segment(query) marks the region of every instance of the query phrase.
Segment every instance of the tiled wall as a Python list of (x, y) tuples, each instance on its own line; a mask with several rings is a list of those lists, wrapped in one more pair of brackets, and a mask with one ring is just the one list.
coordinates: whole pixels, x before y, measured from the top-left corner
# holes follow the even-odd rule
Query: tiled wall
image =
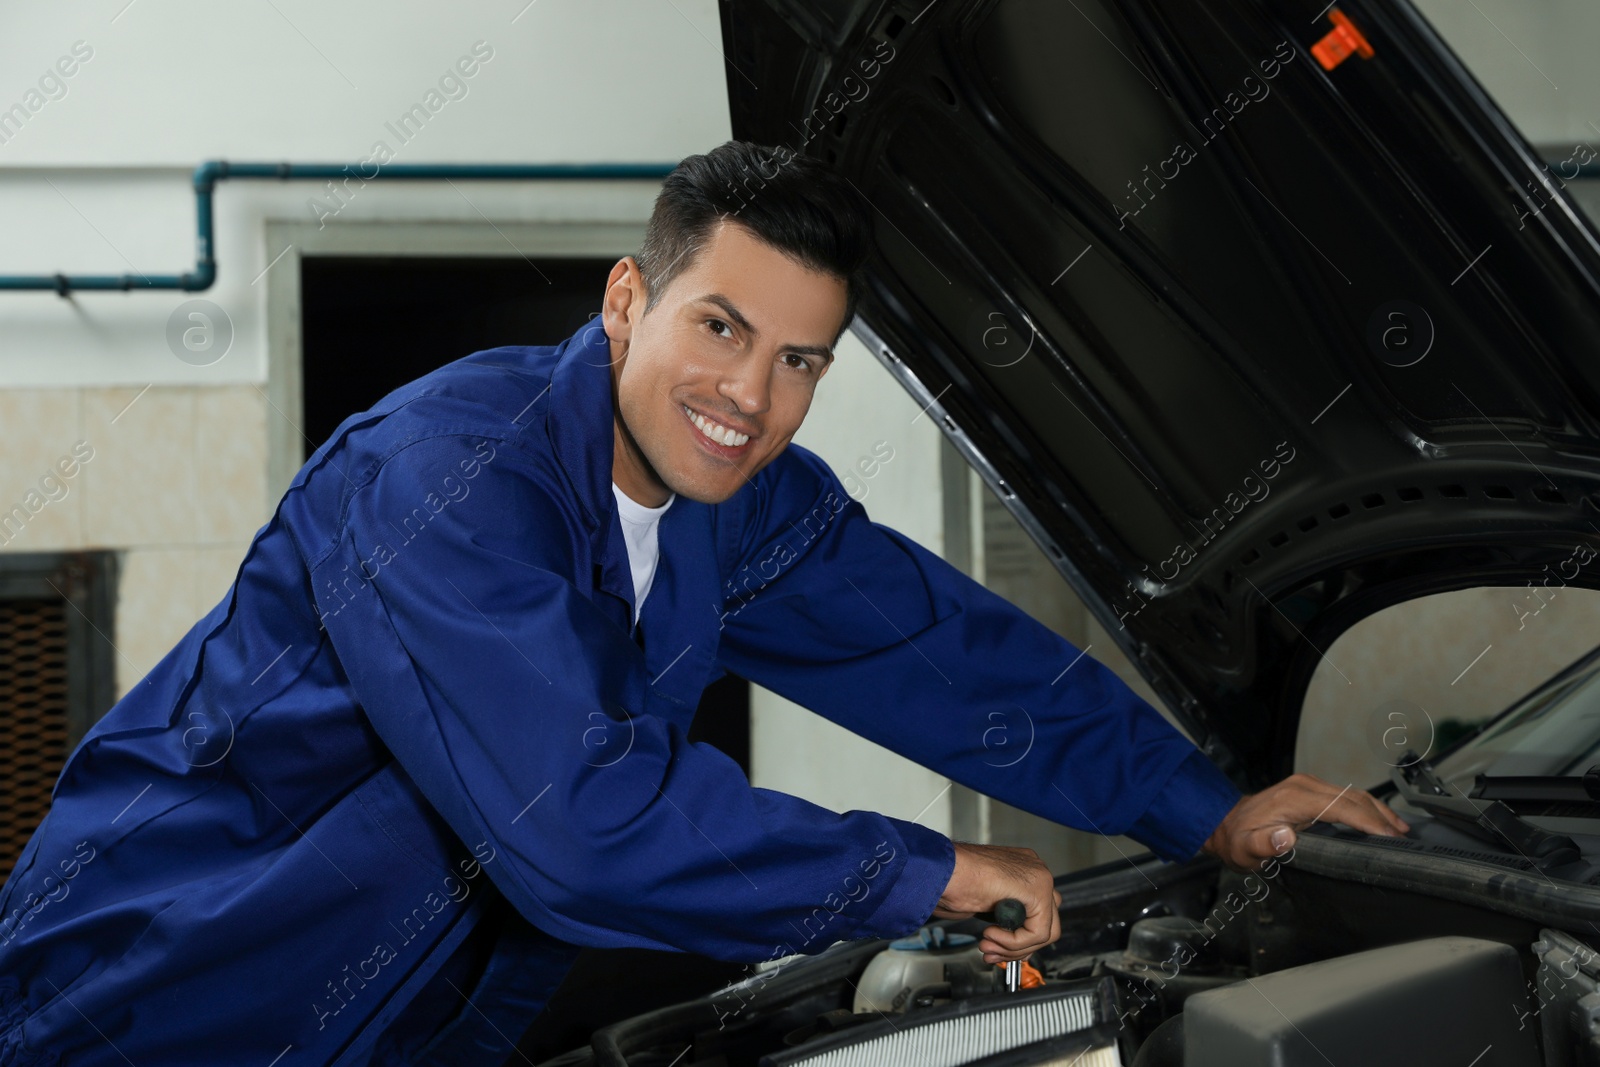
[(0, 513), (20, 504), (30, 514), (25, 526), (0, 527), (0, 552), (40, 552), (81, 549), (115, 549), (121, 554), (115, 625), (117, 695), (127, 692), (228, 589), (250, 539), (271, 514), (266, 487), (266, 400), (254, 386), (0, 389), (0, 424), (6, 435), (0, 454)]

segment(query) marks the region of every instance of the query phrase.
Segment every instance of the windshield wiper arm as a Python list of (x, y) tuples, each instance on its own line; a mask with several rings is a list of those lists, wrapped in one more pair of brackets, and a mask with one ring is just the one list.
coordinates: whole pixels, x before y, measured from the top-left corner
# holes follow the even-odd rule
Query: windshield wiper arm
[(1391, 777), (1397, 789), (1407, 802), (1495, 845), (1508, 844), (1541, 870), (1575, 862), (1581, 859), (1581, 852), (1572, 838), (1543, 830), (1519, 817), (1501, 800), (1478, 801), (1457, 795), (1441, 780), (1429, 762), (1408, 751), (1398, 767), (1391, 767)]

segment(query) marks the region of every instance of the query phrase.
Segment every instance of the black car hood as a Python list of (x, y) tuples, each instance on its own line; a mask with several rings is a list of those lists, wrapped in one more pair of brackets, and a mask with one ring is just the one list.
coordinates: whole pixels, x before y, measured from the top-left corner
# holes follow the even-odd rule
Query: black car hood
[[(1425, 592), (1539, 580), (1600, 585), (1600, 564), (1574, 565), (1574, 547), (1600, 545), (1600, 294), (1597, 234), (1511, 124), (1409, 4), (1234, 0), (732, 0), (721, 7), (734, 135), (823, 159), (848, 176), (877, 209), (875, 247), (857, 329), (986, 475), (1171, 708), (1236, 781), (1258, 786), (1289, 772), (1303, 690), (1334, 637), (1362, 615)], [(1326, 70), (1311, 50), (1345, 17), (1369, 48)], [(1352, 723), (1366, 723), (1370, 708), (1352, 691)]]

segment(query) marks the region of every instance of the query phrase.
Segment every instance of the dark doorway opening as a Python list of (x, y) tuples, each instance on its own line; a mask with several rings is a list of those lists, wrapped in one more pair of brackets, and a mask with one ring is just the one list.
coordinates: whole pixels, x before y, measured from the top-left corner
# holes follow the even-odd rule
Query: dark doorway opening
[(479, 350), (506, 345), (553, 345), (564, 339), (599, 311), (606, 279), (616, 260), (597, 258), (458, 258), (372, 256), (368, 257), (305, 257), (301, 264), (303, 431), (319, 447), (346, 416), (366, 409), (387, 393), (444, 364)]

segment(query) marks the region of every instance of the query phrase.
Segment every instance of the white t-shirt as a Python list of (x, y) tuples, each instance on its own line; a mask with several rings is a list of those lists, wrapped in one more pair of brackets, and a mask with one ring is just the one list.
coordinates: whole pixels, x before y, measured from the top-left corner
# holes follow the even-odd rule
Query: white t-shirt
[(613, 483), (613, 491), (616, 499), (630, 565), (635, 593), (635, 606), (634, 621), (638, 621), (640, 611), (653, 582), (659, 558), (657, 531), (659, 520), (675, 498), (675, 494), (670, 495), (667, 501), (658, 507), (648, 508), (636, 502)]

